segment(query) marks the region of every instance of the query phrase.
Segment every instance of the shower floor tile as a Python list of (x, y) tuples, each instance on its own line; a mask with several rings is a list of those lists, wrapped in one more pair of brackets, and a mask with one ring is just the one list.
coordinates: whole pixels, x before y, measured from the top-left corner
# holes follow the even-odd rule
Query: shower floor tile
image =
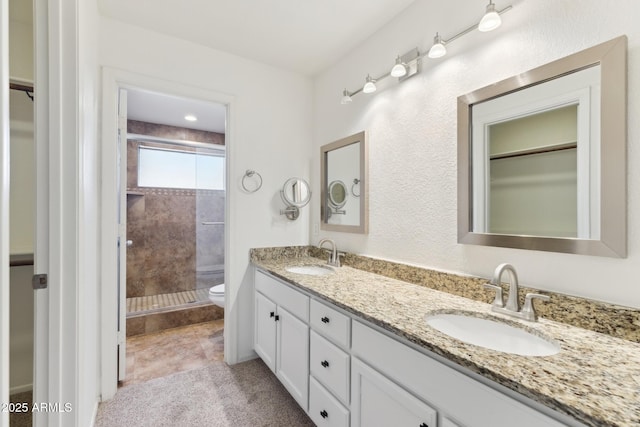
[(127, 315), (128, 317), (168, 310), (204, 304), (211, 304), (208, 297), (209, 287), (200, 289), (164, 294), (127, 298), (126, 302), (127, 306)]

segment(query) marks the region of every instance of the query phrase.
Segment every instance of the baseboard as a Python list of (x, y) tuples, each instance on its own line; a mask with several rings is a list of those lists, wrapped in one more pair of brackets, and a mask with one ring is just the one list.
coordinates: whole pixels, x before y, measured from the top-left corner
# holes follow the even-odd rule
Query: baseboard
[(255, 359), (255, 358), (259, 357), (258, 356), (256, 352), (252, 350), (249, 354), (247, 354), (240, 356), (236, 362), (236, 363), (240, 363)]

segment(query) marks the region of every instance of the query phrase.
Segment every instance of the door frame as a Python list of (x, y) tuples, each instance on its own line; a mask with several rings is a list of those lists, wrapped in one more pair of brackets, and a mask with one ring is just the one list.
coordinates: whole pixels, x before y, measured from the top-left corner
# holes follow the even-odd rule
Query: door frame
[[(9, 187), (10, 183), (9, 168), (10, 163), (9, 140), (10, 129), (9, 106), (9, 33), (8, 28), (9, 20), (8, 0), (0, 0), (0, 403), (9, 402), (9, 289)], [(0, 425), (9, 425), (9, 412), (0, 411)]]
[[(118, 200), (117, 176), (118, 166), (117, 160), (118, 104), (118, 93), (120, 89), (131, 89), (146, 90), (169, 95), (194, 99), (226, 105), (226, 128), (225, 132), (226, 162), (225, 180), (226, 192), (225, 217), (225, 254), (232, 254), (230, 235), (233, 223), (230, 213), (235, 200), (230, 190), (231, 176), (237, 176), (230, 160), (235, 155), (234, 130), (235, 96), (181, 83), (148, 76), (125, 70), (103, 66), (102, 71), (102, 191), (101, 272), (101, 397), (103, 401), (112, 398), (117, 390), (118, 359), (117, 354), (118, 337), (117, 288), (118, 279), (117, 256), (118, 221), (116, 208)], [(224, 337), (225, 357), (226, 363), (234, 363), (237, 359), (237, 342), (238, 316), (226, 297)], [(234, 278), (230, 266), (230, 255), (225, 257), (225, 283), (234, 283)]]

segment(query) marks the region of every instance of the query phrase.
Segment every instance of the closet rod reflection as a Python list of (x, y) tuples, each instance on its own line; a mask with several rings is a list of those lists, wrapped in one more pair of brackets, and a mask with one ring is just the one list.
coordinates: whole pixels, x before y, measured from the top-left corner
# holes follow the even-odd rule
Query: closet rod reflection
[(26, 266), (30, 266), (34, 265), (34, 255), (32, 254), (22, 254), (18, 255), (10, 255), (10, 267)]

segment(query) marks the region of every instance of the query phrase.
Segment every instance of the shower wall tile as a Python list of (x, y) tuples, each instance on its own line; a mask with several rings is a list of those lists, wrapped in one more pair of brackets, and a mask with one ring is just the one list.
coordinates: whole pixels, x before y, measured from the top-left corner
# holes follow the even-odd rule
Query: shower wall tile
[[(127, 298), (168, 293), (194, 289), (196, 285), (196, 261), (201, 265), (224, 265), (224, 226), (203, 226), (202, 222), (224, 222), (225, 191), (216, 191), (185, 189), (150, 188), (137, 186), (138, 154), (139, 141), (129, 140), (127, 152), (127, 184), (128, 188), (127, 205), (127, 239), (134, 243), (127, 250)], [(128, 133), (219, 144), (224, 144), (224, 135), (213, 133), (153, 124), (129, 120)], [(145, 146), (172, 147), (168, 144), (144, 142)]]
[(166, 125), (156, 124), (132, 120), (128, 120), (127, 131), (129, 133), (160, 137), (164, 138), (181, 140), (194, 141), (221, 145), (225, 145), (225, 135), (218, 133), (192, 129), (178, 127)]

